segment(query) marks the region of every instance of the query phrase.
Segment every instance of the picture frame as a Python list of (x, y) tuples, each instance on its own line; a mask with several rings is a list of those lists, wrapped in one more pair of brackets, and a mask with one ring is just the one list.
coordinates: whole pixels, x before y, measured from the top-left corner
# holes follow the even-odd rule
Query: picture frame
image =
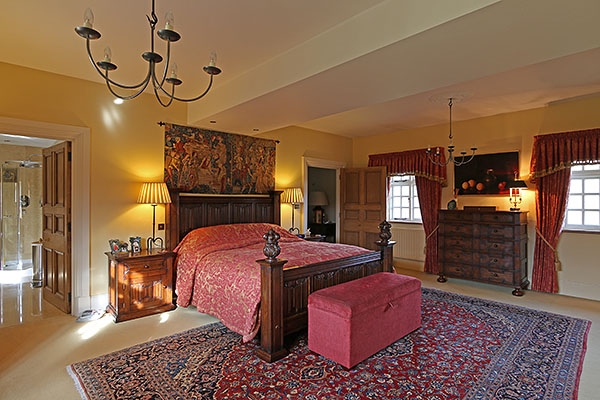
[[(519, 175), (519, 151), (508, 152), (476, 155), (473, 158), (473, 160), (466, 164), (454, 167), (455, 193), (458, 195), (510, 195), (510, 183), (514, 181), (515, 177)], [(456, 157), (457, 161), (461, 161), (462, 157)]]
[(129, 252), (129, 244), (126, 242), (120, 242), (119, 247), (119, 252), (126, 253), (124, 252)]
[(134, 253), (140, 253), (142, 249), (142, 244), (141, 240), (142, 240), (141, 236), (137, 236), (135, 237), (131, 237), (130, 236), (129, 241), (131, 245), (131, 252)]
[(120, 241), (117, 239), (110, 239), (109, 241), (109, 245), (111, 253), (118, 253), (120, 249)]

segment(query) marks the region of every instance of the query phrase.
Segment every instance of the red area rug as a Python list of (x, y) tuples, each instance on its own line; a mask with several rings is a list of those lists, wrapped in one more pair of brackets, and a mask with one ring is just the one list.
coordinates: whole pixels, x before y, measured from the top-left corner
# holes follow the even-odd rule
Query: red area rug
[(285, 359), (272, 364), (264, 363), (254, 356), (255, 343), (243, 345), (240, 336), (220, 324), (213, 324), (136, 346), (67, 367), (84, 399), (309, 399), (425, 399), (438, 400), (461, 399), (530, 399), (551, 400), (576, 399), (588, 332), (591, 325), (589, 321), (423, 288), (423, 327), (347, 371), (333, 362), (308, 351), (305, 336), (299, 336)]

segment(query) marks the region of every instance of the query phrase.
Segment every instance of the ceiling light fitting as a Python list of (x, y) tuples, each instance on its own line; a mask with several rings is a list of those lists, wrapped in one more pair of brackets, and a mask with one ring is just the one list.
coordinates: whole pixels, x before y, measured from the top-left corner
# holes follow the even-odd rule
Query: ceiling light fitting
[(473, 160), (477, 147), (471, 147), (472, 154), (467, 158), (467, 151), (462, 151), (460, 156), (461, 160), (460, 161), (453, 155), (455, 148), (453, 141), (452, 126), (452, 112), (453, 100), (456, 98), (450, 97), (448, 98), (449, 114), (449, 139), (448, 152), (449, 154), (447, 159), (444, 163), (440, 161), (440, 148), (438, 147), (433, 151), (429, 145), (426, 152), (431, 162), (437, 165), (444, 166), (452, 162), (457, 166), (463, 165), (468, 163)]
[[(93, 29), (94, 16), (90, 8), (85, 11), (83, 25), (74, 28), (78, 35), (86, 39), (86, 47), (89, 58), (96, 70), (104, 79), (110, 92), (119, 99), (126, 100), (132, 99), (140, 95), (146, 88), (151, 81), (158, 102), (164, 107), (168, 107), (175, 100), (183, 102), (192, 102), (200, 99), (208, 93), (212, 86), (214, 76), (222, 72), (216, 65), (216, 54), (212, 52), (209, 65), (202, 68), (210, 77), (210, 81), (205, 91), (198, 96), (191, 98), (180, 98), (175, 96), (175, 87), (183, 83), (177, 76), (177, 66), (174, 62), (170, 63), (170, 44), (179, 40), (181, 36), (174, 30), (174, 22), (173, 15), (170, 11), (165, 14), (165, 28), (157, 30), (157, 35), (167, 42), (166, 61), (161, 80), (156, 77), (156, 64), (162, 63), (163, 57), (154, 51), (154, 33), (158, 19), (155, 13), (155, 0), (152, 0), (152, 9), (151, 16), (147, 16), (150, 27), (151, 45), (151, 51), (142, 53), (142, 58), (150, 64), (145, 78), (139, 83), (135, 85), (126, 85), (120, 84), (109, 78), (109, 72), (118, 69), (111, 59), (112, 55), (109, 47), (105, 48), (103, 61), (95, 61), (90, 51), (90, 40), (100, 39), (101, 35), (97, 30)], [(130, 95), (121, 95), (116, 93), (111, 85), (124, 89), (137, 91)], [(169, 100), (165, 104), (158, 94), (167, 96)], [(170, 64), (170, 74), (167, 79)], [(167, 90), (163, 87), (167, 85)]]

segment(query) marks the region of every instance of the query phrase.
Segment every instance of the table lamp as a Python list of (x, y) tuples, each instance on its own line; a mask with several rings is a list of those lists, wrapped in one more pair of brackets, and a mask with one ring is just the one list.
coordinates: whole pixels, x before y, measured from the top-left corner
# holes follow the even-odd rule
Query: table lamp
[[(171, 203), (171, 199), (166, 184), (163, 182), (151, 182), (149, 183), (143, 183), (138, 198), (138, 203), (143, 204), (151, 204), (153, 208), (152, 237), (148, 238), (147, 243), (147, 247), (148, 251), (151, 251), (155, 245), (159, 248), (164, 248), (163, 238), (155, 236), (155, 212), (157, 204), (164, 204)], [(160, 247), (157, 246), (160, 242)]]
[(520, 211), (519, 205), (521, 204), (522, 198), (521, 191), (528, 189), (528, 188), (525, 182), (521, 180), (515, 180), (509, 183), (510, 193), (509, 202), (514, 206), (510, 208), (510, 211)]
[(323, 219), (324, 211), (321, 206), (328, 206), (328, 199), (326, 193), (319, 191), (309, 193), (309, 204), (315, 206), (313, 210), (314, 212), (314, 222), (319, 224), (323, 223)]
[(292, 226), (289, 230), (292, 234), (295, 230), (299, 235), (300, 231), (298, 227), (296, 229), (294, 220), (295, 210), (299, 208), (300, 203), (303, 203), (304, 200), (301, 188), (289, 188), (285, 189), (281, 197), (281, 203), (288, 203), (292, 205)]

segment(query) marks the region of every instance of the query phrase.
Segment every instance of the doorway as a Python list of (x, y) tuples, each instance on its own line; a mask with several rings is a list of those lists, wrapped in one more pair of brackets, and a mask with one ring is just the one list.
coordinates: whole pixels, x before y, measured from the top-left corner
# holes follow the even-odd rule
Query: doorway
[[(336, 161), (305, 157), (302, 158), (303, 168), (303, 179), (305, 198), (303, 205), (303, 227), (305, 232), (310, 228), (312, 233), (325, 235), (327, 241), (334, 242), (339, 242), (339, 224), (337, 223), (339, 219), (340, 201), (340, 170), (345, 167), (345, 163)], [(323, 210), (316, 213), (315, 208)]]

